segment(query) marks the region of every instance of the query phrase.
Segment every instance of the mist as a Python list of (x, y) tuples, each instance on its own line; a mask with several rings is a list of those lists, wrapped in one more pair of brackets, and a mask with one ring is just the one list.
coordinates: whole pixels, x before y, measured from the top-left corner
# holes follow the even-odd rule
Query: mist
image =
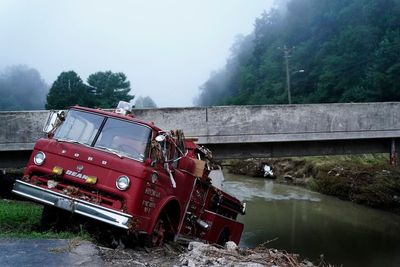
[(46, 101), (46, 95), (48, 91), (48, 86), (36, 69), (23, 65), (9, 66), (0, 71), (0, 110), (4, 111), (17, 110), (36, 110), (43, 109)]
[(108, 70), (125, 73), (131, 83), (131, 95), (151, 97), (159, 107), (174, 106), (191, 106), (193, 99), (198, 93), (198, 89), (207, 79), (211, 71), (223, 67), (229, 55), (229, 49), (237, 34), (247, 35), (252, 31), (255, 18), (272, 6), (274, 0), (228, 0), (180, 1), (176, 0), (156, 1), (80, 1), (76, 0), (66, 1), (54, 1), (50, 0), (36, 1), (23, 0), (19, 1), (3, 0), (0, 4), (0, 34), (5, 41), (0, 42), (0, 68), (12, 65), (25, 64), (38, 70), (47, 84), (52, 84), (62, 71), (74, 70), (84, 81), (91, 73)]
[[(228, 104), (231, 97), (238, 93), (241, 86), (241, 80), (239, 75), (237, 75), (238, 70), (248, 63), (248, 59), (251, 58), (252, 54), (256, 54), (260, 51), (255, 51), (256, 44), (254, 41), (256, 34), (253, 27), (252, 31), (247, 35), (238, 34), (232, 43), (225, 64), (217, 69), (211, 71), (207, 80), (200, 86), (198, 95), (194, 98), (193, 103), (196, 106), (207, 106)], [(270, 8), (265, 10), (258, 16), (254, 19), (254, 27), (260, 21), (262, 16), (268, 17), (273, 15), (282, 18), (284, 17), (287, 11), (287, 7), (289, 0), (275, 0)]]
[(400, 2), (396, 0), (378, 1), (374, 0), (348, 1), (291, 0), (282, 2), (255, 19), (253, 33), (238, 39), (233, 45), (230, 55), (224, 67), (220, 68), (213, 72), (200, 88), (200, 92), (196, 105), (249, 105), (359, 102), (384, 102), (400, 100), (399, 79), (400, 75), (399, 60), (400, 48), (399, 17)]

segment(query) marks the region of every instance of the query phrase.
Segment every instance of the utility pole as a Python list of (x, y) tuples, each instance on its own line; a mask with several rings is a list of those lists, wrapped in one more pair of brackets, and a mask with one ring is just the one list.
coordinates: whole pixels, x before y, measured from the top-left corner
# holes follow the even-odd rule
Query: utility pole
[(285, 61), (286, 69), (286, 79), (287, 87), (288, 103), (291, 104), (291, 95), (290, 80), (290, 76), (289, 61), (289, 57), (290, 49), (287, 48), (285, 44), (283, 48), (283, 49)]

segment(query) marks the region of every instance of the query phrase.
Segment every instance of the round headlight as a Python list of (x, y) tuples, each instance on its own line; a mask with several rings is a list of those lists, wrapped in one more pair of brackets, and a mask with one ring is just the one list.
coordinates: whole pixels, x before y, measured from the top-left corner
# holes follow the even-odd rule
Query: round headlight
[(118, 179), (116, 181), (116, 187), (120, 190), (125, 190), (129, 187), (130, 183), (130, 179), (126, 176), (125, 175), (118, 177)]
[(39, 151), (40, 152), (37, 152), (33, 159), (35, 164), (38, 165), (42, 165), (44, 162), (46, 158), (45, 154), (43, 152)]

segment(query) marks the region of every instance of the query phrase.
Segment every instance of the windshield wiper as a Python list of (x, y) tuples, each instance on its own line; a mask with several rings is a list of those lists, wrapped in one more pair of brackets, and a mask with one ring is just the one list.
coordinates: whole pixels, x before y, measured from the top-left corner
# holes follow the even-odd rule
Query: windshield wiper
[(66, 142), (70, 143), (83, 144), (79, 142), (71, 139), (67, 139), (59, 138), (60, 139), (55, 139), (59, 142)]
[(123, 155), (120, 154), (119, 151), (106, 147), (97, 145), (94, 147), (99, 148), (105, 150), (112, 153), (116, 155), (120, 158), (123, 158)]

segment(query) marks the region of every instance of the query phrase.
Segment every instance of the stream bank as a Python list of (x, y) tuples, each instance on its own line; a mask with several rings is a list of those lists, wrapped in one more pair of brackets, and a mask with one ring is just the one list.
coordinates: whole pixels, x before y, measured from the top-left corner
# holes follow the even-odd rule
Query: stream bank
[[(273, 179), (279, 183), (297, 185), (303, 186), (317, 192), (328, 195), (337, 197), (342, 200), (350, 201), (367, 206), (400, 214), (400, 167), (395, 167), (390, 165), (388, 155), (377, 155), (326, 156), (295, 158), (254, 159), (240, 160), (232, 160), (224, 162), (229, 173), (244, 175), (255, 177), (265, 177), (269, 179)], [(265, 175), (264, 165), (271, 168), (273, 175)]]

